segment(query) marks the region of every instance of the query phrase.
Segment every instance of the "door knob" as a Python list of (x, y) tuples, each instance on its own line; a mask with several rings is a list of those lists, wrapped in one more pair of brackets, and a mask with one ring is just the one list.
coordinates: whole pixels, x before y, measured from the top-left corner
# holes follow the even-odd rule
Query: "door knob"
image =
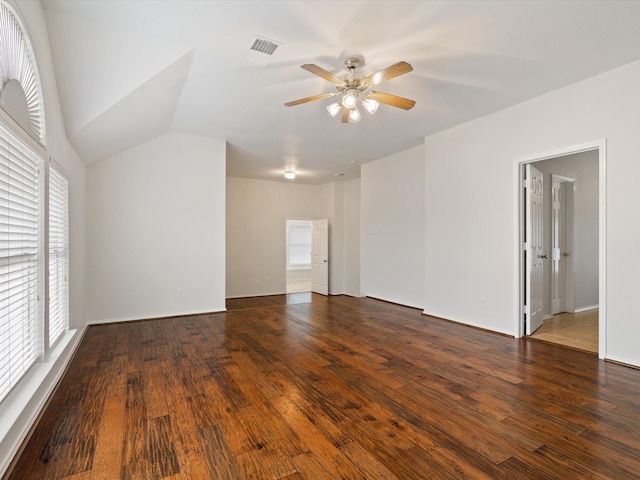
[(571, 255), (567, 252), (563, 252), (562, 255), (563, 257), (567, 257)]
[(547, 255), (538, 255), (537, 257), (540, 259), (547, 259)]

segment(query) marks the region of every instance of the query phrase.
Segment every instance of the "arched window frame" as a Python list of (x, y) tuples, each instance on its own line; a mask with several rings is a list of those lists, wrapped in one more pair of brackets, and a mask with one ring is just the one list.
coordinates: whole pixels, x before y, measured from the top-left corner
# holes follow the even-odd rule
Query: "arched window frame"
[(20, 15), (7, 0), (0, 0), (0, 52), (8, 44), (13, 49), (7, 57), (0, 55), (0, 95), (9, 81), (13, 79), (19, 82), (25, 94), (29, 112), (29, 122), (27, 126), (22, 122), (7, 108), (0, 101), (0, 111), (11, 119), (20, 129), (39, 144), (41, 151), (45, 145), (46, 132), (45, 125), (44, 103), (42, 85), (32, 41), (27, 29)]

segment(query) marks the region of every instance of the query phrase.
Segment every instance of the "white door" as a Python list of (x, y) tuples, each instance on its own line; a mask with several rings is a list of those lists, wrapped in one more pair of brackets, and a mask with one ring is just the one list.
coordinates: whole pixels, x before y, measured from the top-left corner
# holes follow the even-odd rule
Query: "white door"
[(324, 295), (328, 295), (328, 268), (329, 264), (328, 247), (328, 219), (322, 219), (320, 220), (313, 220), (312, 231), (312, 292)]
[(551, 277), (552, 299), (552, 314), (567, 312), (573, 312), (573, 264), (571, 255), (573, 239), (573, 195), (574, 179), (553, 174), (552, 179), (552, 222), (551, 227), (552, 249), (551, 255), (552, 267)]
[(566, 263), (563, 259), (569, 254), (566, 250), (566, 183), (556, 178), (552, 177), (552, 222), (551, 226), (552, 232), (552, 271), (551, 275), (552, 283), (552, 314), (557, 314), (565, 311), (565, 293)]
[(532, 165), (526, 164), (526, 188), (526, 216), (525, 237), (526, 247), (525, 251), (526, 261), (526, 289), (525, 296), (526, 334), (530, 335), (543, 324), (543, 309), (544, 261), (546, 257), (543, 252), (543, 174)]

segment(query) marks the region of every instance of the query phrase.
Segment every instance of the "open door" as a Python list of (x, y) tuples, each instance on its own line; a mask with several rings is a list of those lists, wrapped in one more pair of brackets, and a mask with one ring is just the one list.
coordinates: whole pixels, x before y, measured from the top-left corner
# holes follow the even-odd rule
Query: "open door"
[(552, 242), (551, 301), (551, 311), (553, 315), (564, 312), (574, 312), (573, 279), (573, 258), (571, 254), (573, 250), (573, 195), (574, 179), (552, 174), (552, 207), (551, 238)]
[(312, 220), (312, 267), (311, 271), (312, 277), (312, 292), (324, 295), (328, 295), (328, 268), (329, 264), (328, 249), (328, 219)]
[(525, 208), (526, 212), (525, 221), (525, 263), (526, 267), (525, 292), (526, 335), (530, 335), (543, 324), (543, 310), (544, 260), (548, 257), (543, 252), (543, 174), (529, 163), (525, 170)]

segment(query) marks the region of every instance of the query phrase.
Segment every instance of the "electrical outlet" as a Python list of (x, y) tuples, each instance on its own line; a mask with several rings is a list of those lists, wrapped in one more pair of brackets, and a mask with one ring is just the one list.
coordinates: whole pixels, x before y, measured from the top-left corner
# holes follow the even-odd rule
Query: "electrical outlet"
[(257, 285), (255, 286), (259, 286), (260, 284), (260, 280), (256, 280), (255, 284)]
[(480, 302), (480, 306), (484, 308), (485, 307), (487, 306), (487, 301), (486, 297), (481, 297)]
[(389, 285), (389, 279), (385, 278), (384, 280), (383, 278), (383, 285), (386, 287), (390, 286)]
[(184, 297), (184, 290), (183, 288), (179, 288), (178, 291), (178, 297)]

